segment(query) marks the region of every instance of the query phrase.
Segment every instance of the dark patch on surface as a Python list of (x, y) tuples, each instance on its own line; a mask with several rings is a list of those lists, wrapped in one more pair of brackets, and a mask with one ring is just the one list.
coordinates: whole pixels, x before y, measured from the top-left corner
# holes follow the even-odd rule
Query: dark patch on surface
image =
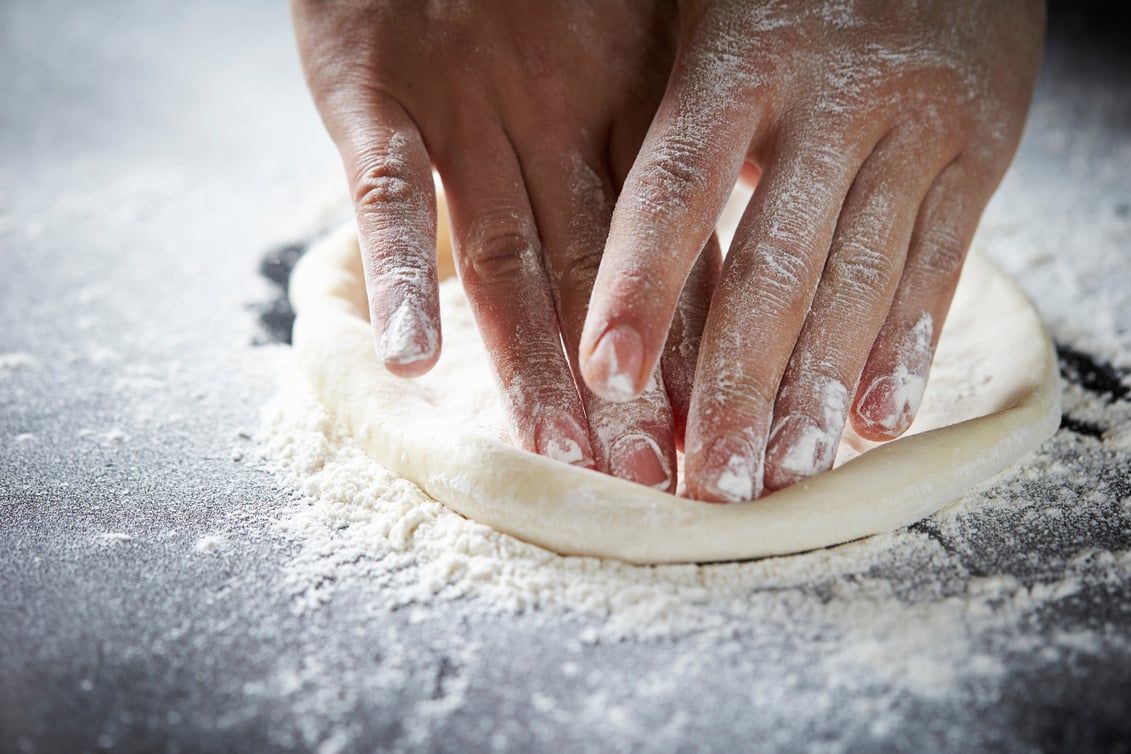
[(297, 242), (283, 245), (267, 252), (260, 263), (260, 274), (278, 286), (285, 288), (289, 282), (290, 276), (296, 263), (309, 247), (309, 242)]
[[(1018, 743), (1028, 743), (1032, 750), (1047, 752), (1101, 752), (1105, 754), (1128, 754), (1131, 750), (1131, 720), (1127, 717), (1125, 701), (1131, 689), (1131, 680), (1126, 671), (1125, 658), (1117, 648), (1099, 655), (1062, 648), (1059, 671), (1019, 664), (1002, 691), (1003, 698), (1027, 699), (1024, 705), (1002, 705), (1007, 724), (1020, 734)], [(1104, 689), (1104, 693), (1096, 693), (1095, 689)], [(1055, 639), (1050, 645), (1056, 647)]]
[(1126, 382), (1128, 371), (1116, 368), (1108, 362), (1076, 349), (1060, 342), (1056, 347), (1059, 361), (1061, 374), (1065, 380), (1101, 397), (1105, 397), (1111, 402), (1126, 398), (1131, 391)]
[(282, 245), (268, 251), (261, 260), (258, 271), (271, 285), (271, 296), (269, 300), (250, 305), (257, 316), (261, 331), (252, 339), (252, 345), (258, 346), (269, 344), (291, 344), (295, 315), (289, 299), (287, 291), (291, 274), (298, 261), (309, 247), (309, 242), (296, 242)]
[(1107, 430), (1103, 427), (1095, 423), (1075, 418), (1067, 414), (1062, 414), (1060, 428), (1076, 434), (1102, 440), (1104, 434)]
[[(1059, 342), (1056, 346), (1062, 378), (1068, 382), (1078, 386), (1109, 403), (1126, 399), (1131, 391), (1127, 383), (1128, 370), (1120, 369), (1101, 359)], [(1097, 423), (1077, 418), (1066, 413), (1062, 415), (1060, 428), (1079, 435), (1101, 440), (1108, 428)]]

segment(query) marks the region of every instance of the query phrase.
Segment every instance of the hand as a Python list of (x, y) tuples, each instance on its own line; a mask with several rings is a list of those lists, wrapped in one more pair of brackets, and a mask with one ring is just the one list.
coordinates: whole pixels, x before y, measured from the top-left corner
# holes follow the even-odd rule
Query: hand
[(706, 324), (688, 421), (685, 462), (688, 495), (708, 501), (745, 501), (830, 468), (848, 416), (857, 432), (872, 441), (894, 438), (908, 428), (918, 407), (944, 318), (977, 220), (1017, 146), (1038, 66), (1044, 23), (1043, 4), (1034, 0), (941, 0), (918, 3), (690, 0), (681, 5), (681, 33), (674, 67), (663, 101), (620, 195), (580, 345), (582, 375), (596, 394), (623, 401), (639, 394), (661, 353), (685, 275), (701, 250), (740, 171), (760, 177), (730, 249)]
[(475, 5), (406, 2), (293, 0), (296, 33), (308, 82), (324, 121), (341, 152), (353, 192), (377, 352), (391, 372), (408, 377), (424, 374), (438, 359), (441, 342), (436, 273), (433, 165), (443, 180), (451, 214), (457, 267), (493, 364), (515, 441), (526, 449), (668, 490), (675, 489), (675, 426), (681, 429), (688, 407), (697, 346), (721, 256), (707, 232), (699, 242), (701, 258), (685, 289), (669, 303), (679, 313), (661, 369), (651, 368), (635, 387), (635, 400), (621, 404), (604, 401), (575, 383), (577, 345), (616, 197), (662, 95), (675, 44), (675, 9), (661, 0), (541, 3), (497, 2)]

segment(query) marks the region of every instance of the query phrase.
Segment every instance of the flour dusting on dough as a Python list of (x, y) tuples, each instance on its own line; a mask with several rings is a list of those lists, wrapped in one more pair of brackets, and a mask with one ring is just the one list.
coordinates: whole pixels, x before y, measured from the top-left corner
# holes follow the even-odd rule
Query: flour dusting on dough
[[(298, 493), (293, 506), (279, 515), (278, 529), (299, 547), (286, 569), (295, 611), (301, 613), (321, 611), (344, 589), (352, 600), (360, 593), (373, 611), (418, 610), (423, 620), (454, 602), (468, 603), (467, 611), (540, 615), (566, 631), (576, 624), (580, 642), (692, 638), (685, 651), (711, 654), (760, 652), (762, 663), (775, 663), (776, 653), (806, 652), (833, 686), (872, 678), (894, 686), (895, 693), (941, 701), (966, 692), (972, 684), (992, 695), (1005, 678), (1004, 666), (982, 650), (994, 636), (1111, 579), (1131, 579), (1131, 552), (1083, 551), (1046, 565), (1041, 580), (1022, 582), (1004, 573), (973, 574), (961, 564), (962, 552), (941, 542), (963, 537), (962, 531), (1007, 526), (1025, 499), (1028, 482), (1024, 475), (997, 484), (940, 513), (922, 530), (905, 529), (832, 548), (787, 557), (708, 565), (634, 566), (613, 560), (558, 555), (463, 518), (371, 460), (335, 418), (329, 415), (294, 371), (286, 371), (278, 394), (264, 409), (260, 441), (264, 454)], [(1131, 652), (1131, 643), (1100, 628), (1066, 636), (1016, 639), (1015, 651), (1049, 653), (1049, 662), (1093, 648)], [(928, 583), (905, 575), (933, 573)]]

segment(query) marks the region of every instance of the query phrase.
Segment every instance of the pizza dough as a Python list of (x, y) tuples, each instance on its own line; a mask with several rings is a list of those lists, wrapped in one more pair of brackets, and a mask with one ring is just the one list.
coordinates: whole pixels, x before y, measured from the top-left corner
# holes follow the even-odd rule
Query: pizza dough
[(917, 420), (905, 437), (878, 446), (850, 436), (842, 445), (835, 469), (759, 500), (739, 505), (717, 505), (688, 500), (595, 472), (546, 459), (509, 446), (487, 359), (449, 260), (442, 260), (441, 301), (445, 342), (439, 365), (422, 379), (404, 380), (386, 372), (375, 357), (355, 230), (349, 225), (317, 242), (296, 267), (289, 292), (298, 316), (293, 337), (297, 359), (318, 397), (375, 459), (464, 516), (559, 553), (608, 557), (636, 563), (711, 562), (787, 554), (833, 545), (908, 525), (929, 515), (1034, 449), (1054, 432), (1060, 419), (1058, 366), (1052, 345), (1029, 301), (1004, 274), (978, 253), (971, 253), (941, 340), (931, 379)]

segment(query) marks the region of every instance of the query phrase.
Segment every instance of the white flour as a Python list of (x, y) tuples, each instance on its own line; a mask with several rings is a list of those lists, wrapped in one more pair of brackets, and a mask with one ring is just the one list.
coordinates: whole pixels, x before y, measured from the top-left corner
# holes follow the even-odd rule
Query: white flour
[(21, 352), (12, 352), (10, 353), (0, 353), (0, 377), (17, 370), (29, 367), (35, 364), (35, 359), (29, 354)]
[[(1049, 607), (1131, 578), (1131, 553), (1081, 546), (1061, 557), (1050, 557), (1036, 569), (1041, 578), (1021, 580), (1007, 572), (971, 572), (951, 541), (973, 540), (978, 535), (1007, 536), (1019, 515), (1031, 528), (1070, 514), (1036, 507), (1025, 498), (1026, 472), (1010, 474), (914, 528), (807, 554), (742, 563), (641, 567), (600, 559), (559, 556), (460, 517), (368, 458), (314, 399), (295, 372), (286, 369), (279, 395), (263, 410), (262, 451), (299, 493), (295, 505), (280, 516), (277, 527), (300, 546), (287, 571), (296, 612), (316, 611), (332, 600), (339, 585), (364, 583), (371, 610), (428, 610), (457, 601), (476, 611), (573, 616), (580, 624), (578, 642), (683, 640), (713, 657), (781, 634), (805, 643), (828, 675), (830, 686), (856, 684), (859, 677), (872, 678), (927, 698), (938, 699), (976, 685), (991, 689), (1004, 677), (1003, 653), (1040, 651), (1055, 659), (1070, 652), (1131, 651), (1131, 643), (1111, 625), (1094, 625), (1037, 640), (1017, 630)], [(1053, 442), (1077, 441), (1063, 432)], [(1126, 500), (1121, 510), (1128, 525)]]
[[(532, 708), (516, 703), (499, 709), (525, 711), (516, 728), (568, 717), (570, 729), (594, 732), (610, 744), (645, 740), (654, 751), (688, 750), (696, 720), (688, 721), (686, 684), (698, 681), (720, 731), (746, 712), (762, 716), (762, 749), (840, 751), (862, 738), (854, 732), (817, 739), (797, 732), (851, 724), (864, 727), (878, 749), (908, 745), (926, 724), (922, 710), (1000, 709), (1007, 718), (1026, 683), (1058, 681), (1067, 699), (1095, 668), (1131, 668), (1127, 596), (1131, 575), (1131, 485), (1131, 399), (1109, 400), (1070, 382), (1062, 393), (1065, 414), (1100, 428), (1099, 438), (1062, 430), (1036, 455), (914, 528), (814, 553), (738, 564), (638, 567), (591, 559), (560, 557), (465, 521), (366, 459), (288, 370), (280, 393), (265, 410), (260, 439), (264, 452), (296, 492), (295, 504), (279, 513), (277, 526), (294, 544), (286, 569), (294, 609), (316, 623), (367, 610), (372, 631), (346, 622), (360, 645), (380, 641), (384, 659), (378, 668), (336, 657), (334, 646), (301, 664), (286, 663), (246, 693), (293, 703), (309, 748), (339, 751), (358, 739), (355, 697), (403, 699), (430, 687), (437, 645), (449, 651), (463, 673), (404, 714), (408, 740), (430, 726), (438, 732), (477, 696), (461, 679), (478, 675), (494, 682), (493, 666), (522, 664), (522, 653), (501, 662), (489, 654), (490, 642), (465, 633), (468, 614), (493, 613), (499, 620), (469, 622), (474, 627), (512, 627), (516, 647), (541, 626), (562, 646), (538, 668), (545, 686), (514, 689)], [(1123, 367), (1131, 365), (1125, 288), (1110, 283), (1126, 277), (1125, 239), (1131, 231), (1120, 152), (1092, 155), (1101, 118), (1082, 128), (1062, 102), (1080, 102), (1072, 89), (1038, 101), (1032, 139), (1049, 154), (1067, 154), (1066, 164), (1023, 161), (996, 198), (979, 234), (995, 256), (1035, 296), (1057, 340)], [(1015, 739), (978, 739), (985, 717), (971, 717), (945, 732), (954, 750), (999, 750)], [(615, 655), (665, 660), (623, 677), (630, 661), (604, 662)], [(975, 385), (967, 360), (946, 362), (962, 385)], [(733, 672), (749, 673), (751, 684), (735, 693)], [(1060, 725), (1055, 709), (1042, 706), (1031, 713)], [(729, 669), (731, 681), (711, 687), (711, 672)], [(501, 722), (495, 748), (505, 751), (507, 730)], [(722, 227), (732, 227), (742, 206), (733, 206)], [(1025, 729), (1005, 719), (994, 731)], [(1090, 190), (1064, 192), (1065, 181)], [(649, 708), (662, 710), (663, 720), (648, 718)], [(947, 378), (936, 364), (931, 383)], [(408, 619), (414, 631), (394, 630)]]

